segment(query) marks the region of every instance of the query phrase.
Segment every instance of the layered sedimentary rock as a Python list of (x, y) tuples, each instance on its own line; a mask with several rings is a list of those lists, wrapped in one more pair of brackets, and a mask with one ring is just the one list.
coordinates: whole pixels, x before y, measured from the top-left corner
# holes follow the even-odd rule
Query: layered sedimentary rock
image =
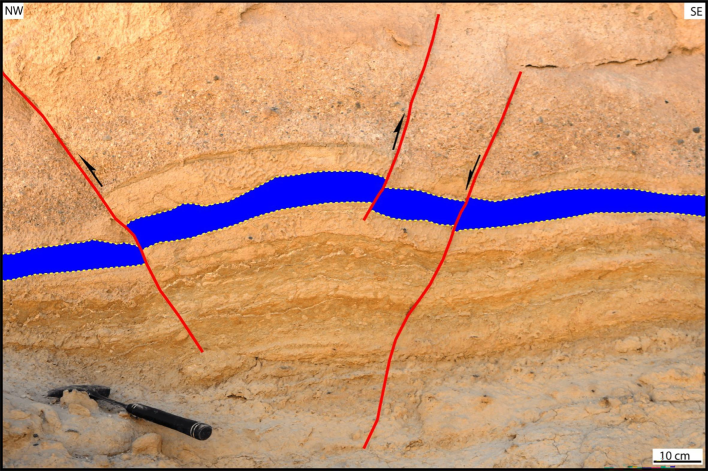
[[(119, 466), (164, 465), (271, 466), (295, 465), (620, 466), (649, 464), (651, 447), (704, 447), (705, 337), (705, 218), (663, 214), (601, 214), (521, 226), (457, 233), (444, 269), (400, 336), (381, 421), (367, 452), (360, 449), (375, 416), (388, 350), (403, 317), (430, 279), (449, 237), (450, 227), (373, 216), (362, 222), (367, 204), (337, 204), (279, 211), (209, 235), (152, 246), (145, 251), (160, 283), (206, 350), (201, 355), (158, 293), (144, 266), (30, 277), (3, 283), (4, 466), (91, 464)], [(705, 41), (702, 25), (684, 20), (682, 10), (667, 5), (286, 5), (68, 6), (27, 4), (24, 20), (4, 25), (3, 70), (45, 114), (69, 148), (96, 166), (106, 200), (123, 222), (188, 203), (210, 204), (231, 199), (276, 176), (326, 170), (354, 170), (385, 174), (391, 161), (392, 130), (406, 109), (425, 56), (436, 13), (441, 15), (436, 41), (390, 185), (462, 199), (469, 169), (488, 143), (518, 71), (524, 72), (506, 120), (476, 184), (475, 197), (499, 199), (564, 188), (632, 188), (681, 194), (705, 194)], [(3, 253), (92, 239), (129, 243), (130, 237), (115, 223), (36, 113), (5, 81), (3, 85)], [(152, 405), (215, 425), (214, 437), (201, 443), (156, 426), (97, 409), (85, 417), (39, 397), (46, 388), (75, 383), (106, 383), (118, 398)], [(148, 432), (163, 436), (159, 454), (132, 454), (132, 443)]]

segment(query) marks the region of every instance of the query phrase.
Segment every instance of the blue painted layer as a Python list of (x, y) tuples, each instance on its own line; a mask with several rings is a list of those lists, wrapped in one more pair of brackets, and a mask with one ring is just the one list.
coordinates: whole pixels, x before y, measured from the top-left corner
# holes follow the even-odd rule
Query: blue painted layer
[(540, 194), (527, 197), (496, 202), (477, 200), (470, 200), (458, 226), (458, 230), (484, 228), (543, 221), (601, 212), (659, 213), (663, 212), (687, 214), (702, 216), (706, 215), (705, 197), (688, 195), (666, 195), (634, 190), (610, 189), (601, 190), (595, 189), (577, 189)]
[(137, 236), (144, 248), (156, 243), (192, 237), (236, 224), (257, 216), (281, 209), (292, 208), (324, 203), (347, 202), (371, 202), (385, 180), (379, 176), (358, 172), (326, 172), (276, 178), (233, 200), (205, 207), (191, 204), (186, 204), (169, 211), (132, 221), (127, 225)]
[[(145, 248), (157, 243), (188, 238), (237, 224), (257, 216), (278, 210), (327, 203), (358, 202), (371, 202), (385, 180), (381, 177), (359, 172), (323, 172), (277, 178), (231, 201), (209, 206), (187, 204), (162, 213), (138, 219), (128, 224)], [(705, 196), (664, 195), (634, 190), (612, 190), (591, 189), (559, 191), (494, 202), (471, 199), (458, 226), (458, 230), (494, 227), (534, 222), (600, 212), (620, 212), (649, 213), (666, 212), (706, 216)], [(99, 242), (88, 242), (78, 244), (36, 249), (13, 255), (3, 255), (3, 281), (33, 274), (141, 264), (142, 259), (136, 247), (128, 245), (116, 245)], [(462, 205), (461, 201), (450, 200), (418, 191), (394, 189), (385, 189), (374, 210), (386, 216), (407, 220), (425, 220), (440, 224), (452, 225)]]
[(58, 246), (38, 248), (15, 254), (3, 254), (3, 280), (9, 280), (30, 275), (116, 267), (142, 264), (143, 260), (139, 250), (135, 245), (127, 244), (113, 244), (97, 241), (89, 241), (78, 243)]

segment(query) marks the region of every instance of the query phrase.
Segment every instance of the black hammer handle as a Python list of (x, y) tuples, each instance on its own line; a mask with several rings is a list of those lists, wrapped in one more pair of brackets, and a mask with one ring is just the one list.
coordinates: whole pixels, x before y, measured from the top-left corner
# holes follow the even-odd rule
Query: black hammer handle
[(141, 404), (126, 404), (126, 409), (129, 413), (135, 416), (172, 429), (190, 436), (199, 440), (206, 440), (211, 436), (212, 428), (210, 425), (202, 423), (189, 419), (177, 416), (155, 408)]

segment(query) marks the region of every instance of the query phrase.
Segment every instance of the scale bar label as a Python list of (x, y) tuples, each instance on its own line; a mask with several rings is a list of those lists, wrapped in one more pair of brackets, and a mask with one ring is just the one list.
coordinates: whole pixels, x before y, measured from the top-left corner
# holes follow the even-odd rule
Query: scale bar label
[(671, 464), (700, 465), (703, 465), (703, 449), (653, 449), (653, 464), (658, 464), (662, 465)]

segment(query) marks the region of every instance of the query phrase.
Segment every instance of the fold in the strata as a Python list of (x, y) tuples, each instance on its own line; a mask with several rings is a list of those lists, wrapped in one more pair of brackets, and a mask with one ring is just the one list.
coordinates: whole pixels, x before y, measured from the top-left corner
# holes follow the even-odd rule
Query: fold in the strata
[[(281, 210), (330, 203), (371, 203), (383, 182), (383, 177), (363, 172), (320, 172), (290, 176), (278, 177), (230, 201), (208, 205), (183, 204), (171, 210), (133, 220), (128, 225), (137, 236), (144, 248), (159, 243), (191, 238), (238, 224), (259, 216)], [(596, 213), (671, 213), (705, 217), (705, 196), (664, 194), (632, 189), (569, 189), (498, 201), (471, 199), (458, 226), (458, 230), (493, 228), (559, 219)], [(139, 265), (142, 259), (136, 247), (128, 244), (113, 244), (97, 241), (33, 249), (14, 254), (3, 254), (3, 281), (39, 274)], [(375, 207), (375, 212), (391, 218), (406, 220), (421, 220), (442, 225), (452, 225), (463, 202), (430, 194), (422, 191), (386, 188)]]

